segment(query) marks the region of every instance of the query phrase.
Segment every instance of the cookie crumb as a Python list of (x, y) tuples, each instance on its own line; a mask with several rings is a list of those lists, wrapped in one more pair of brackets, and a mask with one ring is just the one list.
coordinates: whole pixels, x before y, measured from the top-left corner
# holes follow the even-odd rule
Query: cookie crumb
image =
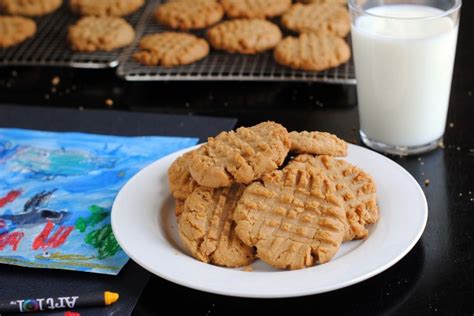
[(425, 181), (424, 179), (424, 184), (427, 188), (430, 184), (430, 180), (428, 179), (427, 179)]
[(60, 77), (58, 76), (54, 76), (51, 81), (52, 85), (55, 86), (59, 85), (60, 81)]
[(242, 271), (248, 272), (252, 272), (253, 271), (253, 267), (250, 265), (246, 265), (248, 266), (243, 267)]
[(109, 98), (105, 100), (105, 104), (109, 107), (112, 107), (114, 103), (112, 99)]

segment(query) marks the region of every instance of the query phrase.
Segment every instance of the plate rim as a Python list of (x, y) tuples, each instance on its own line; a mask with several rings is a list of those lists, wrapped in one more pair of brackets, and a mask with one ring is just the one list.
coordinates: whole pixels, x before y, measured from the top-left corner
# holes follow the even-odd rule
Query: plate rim
[[(197, 148), (203, 144), (199, 144), (169, 154), (151, 163), (142, 169), (130, 179), (122, 188), (117, 195), (112, 206), (111, 217), (111, 223), (113, 231), (117, 241), (122, 249), (132, 260), (151, 273), (170, 282), (193, 289), (210, 293), (235, 297), (252, 298), (264, 298), (262, 299), (299, 297), (324, 293), (347, 287), (359, 283), (379, 274), (393, 266), (409, 253), (419, 241), (426, 227), (428, 219), (428, 205), (426, 197), (420, 185), (412, 175), (407, 170), (397, 163), (385, 156), (374, 151), (358, 145), (348, 144), (350, 150), (351, 148), (372, 154), (377, 156), (385, 162), (390, 164), (396, 168), (414, 184), (417, 190), (417, 194), (421, 197), (423, 206), (420, 210), (422, 213), (422, 222), (408, 246), (391, 260), (368, 272), (352, 278), (344, 282), (340, 282), (317, 290), (298, 291), (293, 293), (266, 293), (258, 294), (221, 290), (217, 290), (198, 284), (194, 284), (185, 279), (179, 279), (157, 270), (147, 264), (135, 256), (133, 252), (126, 250), (127, 246), (115, 231), (118, 231), (117, 223), (117, 212), (113, 211), (118, 208), (116, 203), (119, 197), (133, 179), (137, 178), (140, 174), (144, 173), (155, 164), (162, 160), (168, 159), (172, 156), (176, 156), (181, 155), (186, 152)], [(216, 267), (222, 269), (228, 269), (230, 268)], [(297, 272), (303, 270), (293, 270)]]

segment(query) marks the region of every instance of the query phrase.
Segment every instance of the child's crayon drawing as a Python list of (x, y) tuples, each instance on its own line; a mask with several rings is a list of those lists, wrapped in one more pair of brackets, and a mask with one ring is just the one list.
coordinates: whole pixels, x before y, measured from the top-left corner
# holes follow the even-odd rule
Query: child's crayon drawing
[(123, 137), (76, 133), (62, 133), (0, 128), (0, 263), (12, 264), (30, 267), (63, 269), (110, 274), (117, 274), (129, 259), (115, 240), (110, 223), (110, 213), (113, 200), (120, 189), (131, 177), (148, 164), (170, 153), (196, 144), (198, 139), (175, 137)]

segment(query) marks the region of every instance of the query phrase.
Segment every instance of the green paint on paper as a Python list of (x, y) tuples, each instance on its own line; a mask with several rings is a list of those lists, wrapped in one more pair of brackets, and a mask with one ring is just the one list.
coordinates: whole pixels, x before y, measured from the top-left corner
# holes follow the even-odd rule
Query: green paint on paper
[(92, 205), (88, 208), (91, 213), (91, 215), (90, 216), (86, 218), (80, 217), (76, 220), (75, 227), (81, 232), (85, 232), (86, 229), (90, 226), (94, 226), (98, 223), (105, 219), (109, 214), (109, 213), (106, 209), (96, 205)]
[(55, 253), (47, 254), (39, 254), (35, 255), (36, 260), (37, 259), (50, 260), (85, 260), (85, 261), (94, 259), (96, 257), (94, 256), (88, 256), (73, 254), (67, 254), (59, 252), (53, 252)]
[(99, 254), (97, 259), (103, 259), (114, 255), (121, 249), (113, 234), (112, 229), (110, 224), (108, 224), (99, 229), (93, 231), (88, 234), (85, 239), (85, 242), (91, 245), (97, 249)]

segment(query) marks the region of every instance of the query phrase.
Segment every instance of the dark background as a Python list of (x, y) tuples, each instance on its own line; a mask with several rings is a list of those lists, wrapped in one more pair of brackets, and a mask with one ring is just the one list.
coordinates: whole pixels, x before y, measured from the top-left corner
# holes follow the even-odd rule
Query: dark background
[[(426, 229), (421, 239), (410, 253), (392, 268), (368, 280), (347, 288), (323, 294), (293, 299), (263, 300), (231, 298), (196, 291), (179, 286), (153, 276), (135, 310), (135, 315), (157, 315), (163, 310), (201, 315), (222, 315), (238, 313), (262, 314), (321, 313), (375, 315), (395, 314), (422, 315), (474, 315), (474, 194), (474, 96), (474, 1), (465, 0), (463, 5), (447, 130), (445, 138), (445, 147), (419, 157), (402, 158), (390, 157), (407, 169), (423, 187), (429, 206), (429, 217)], [(0, 102), (37, 106), (66, 107), (81, 110), (98, 109), (104, 112), (116, 110), (225, 117), (236, 117), (239, 125), (249, 125), (265, 120), (276, 120), (292, 130), (325, 130), (333, 132), (351, 142), (359, 143), (355, 86), (330, 85), (309, 83), (245, 82), (169, 82), (129, 83), (116, 78), (113, 70), (92, 71), (51, 68), (0, 68)], [(143, 134), (158, 131), (152, 120), (143, 125)], [(53, 77), (60, 77), (59, 85), (52, 85)], [(31, 125), (39, 118), (31, 117)], [(429, 186), (424, 185), (425, 180), (430, 180)], [(126, 120), (116, 124), (128, 124)]]

